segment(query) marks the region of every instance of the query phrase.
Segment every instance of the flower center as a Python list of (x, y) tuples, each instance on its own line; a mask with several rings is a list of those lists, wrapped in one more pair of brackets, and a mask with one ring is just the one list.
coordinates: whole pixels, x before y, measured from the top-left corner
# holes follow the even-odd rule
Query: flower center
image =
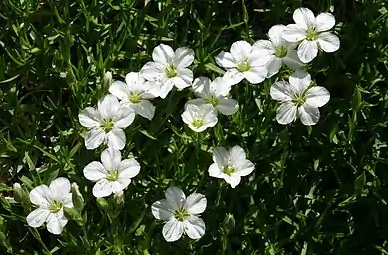
[(279, 58), (282, 58), (286, 56), (288, 51), (287, 52), (287, 47), (283, 46), (285, 45), (281, 45), (275, 48), (275, 56)]
[(56, 201), (54, 200), (52, 204), (50, 205), (50, 209), (49, 207), (51, 213), (57, 213), (61, 210), (63, 206), (62, 202), (58, 201)]
[(180, 208), (176, 210), (174, 214), (175, 218), (179, 221), (183, 221), (187, 219), (190, 216), (188, 212), (185, 208)]
[(216, 97), (213, 96), (209, 97), (205, 99), (206, 103), (212, 104), (214, 107), (218, 105), (219, 103), (219, 99)]
[(114, 121), (113, 123), (112, 119), (108, 118), (109, 119), (104, 119), (102, 122), (101, 126), (105, 132), (108, 132), (112, 130), (114, 126)]
[(192, 124), (194, 127), (199, 128), (203, 126), (204, 125), (204, 121), (200, 119), (195, 119)]
[(306, 98), (306, 96), (304, 95), (299, 95), (301, 96), (296, 96), (294, 100), (292, 102), (298, 107), (299, 107), (305, 104)]
[(171, 78), (176, 77), (178, 73), (177, 74), (177, 70), (176, 67), (172, 64), (169, 65), (169, 66), (165, 68), (165, 76), (166, 74), (167, 78)]
[(250, 65), (247, 61), (244, 61), (237, 65), (237, 70), (241, 72), (245, 72), (250, 70), (251, 66)]
[(223, 172), (228, 175), (230, 176), (231, 175), (235, 172), (234, 168), (230, 167), (231, 166), (226, 166), (225, 168), (224, 166)]
[(118, 170), (114, 169), (110, 169), (112, 170), (109, 170), (107, 174), (106, 179), (111, 182), (116, 181), (117, 181), (119, 177), (119, 173)]
[(309, 26), (306, 32), (306, 39), (311, 41), (315, 39), (318, 36), (319, 32), (317, 31), (315, 26)]
[(141, 95), (139, 94), (141, 93), (132, 93), (128, 95), (128, 97), (131, 103), (132, 102), (134, 104), (135, 104), (139, 103), (142, 99)]

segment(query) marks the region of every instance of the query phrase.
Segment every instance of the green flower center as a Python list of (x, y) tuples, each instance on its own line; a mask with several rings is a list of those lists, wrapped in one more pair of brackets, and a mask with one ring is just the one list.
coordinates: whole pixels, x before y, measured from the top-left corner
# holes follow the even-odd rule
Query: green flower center
[(170, 64), (166, 69), (165, 67), (165, 73), (167, 77), (167, 78), (171, 78), (176, 77), (178, 73), (176, 67), (174, 65)]
[(119, 177), (119, 173), (118, 170), (114, 169), (110, 169), (112, 170), (109, 170), (107, 174), (106, 179), (111, 182), (116, 181), (117, 181)]
[(305, 104), (306, 98), (306, 96), (304, 95), (299, 95), (301, 96), (296, 96), (296, 98), (292, 101), (295, 105), (299, 107)]
[(226, 166), (225, 168), (224, 166), (223, 172), (228, 175), (230, 176), (231, 175), (235, 172), (234, 168), (230, 167), (231, 166)]
[(185, 208), (180, 208), (176, 210), (174, 214), (175, 218), (179, 221), (183, 221), (187, 219), (190, 216), (188, 212)]
[(212, 104), (214, 107), (218, 105), (220, 100), (216, 97), (212, 96), (210, 97), (206, 99), (205, 98), (206, 103)]
[(313, 26), (309, 26), (306, 32), (306, 39), (312, 41), (313, 39), (314, 41), (317, 36), (318, 36), (319, 32), (315, 29), (317, 28)]
[(237, 70), (241, 72), (245, 72), (250, 70), (251, 66), (250, 65), (247, 61), (244, 61), (237, 65)]
[(132, 102), (134, 104), (135, 104), (139, 103), (142, 99), (141, 95), (138, 93), (132, 93), (128, 95), (128, 97), (131, 103)]
[(286, 56), (288, 51), (287, 52), (287, 47), (286, 47), (282, 45), (281, 45), (275, 48), (275, 56), (279, 58), (282, 58)]
[(105, 132), (108, 132), (112, 130), (114, 126), (114, 121), (113, 123), (112, 119), (108, 118), (109, 119), (104, 119), (102, 122), (101, 126)]
[(204, 121), (200, 119), (197, 119), (193, 121), (192, 125), (197, 128), (199, 128), (203, 126), (204, 125)]
[(54, 200), (52, 204), (50, 205), (50, 209), (49, 207), (51, 213), (57, 213), (61, 210), (63, 206), (62, 202), (56, 201)]

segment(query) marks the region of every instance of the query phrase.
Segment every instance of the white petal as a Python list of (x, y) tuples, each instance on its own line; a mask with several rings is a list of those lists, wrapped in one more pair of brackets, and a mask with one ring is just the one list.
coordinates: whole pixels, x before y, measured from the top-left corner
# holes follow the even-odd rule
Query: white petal
[(97, 181), (106, 177), (107, 172), (103, 165), (99, 162), (98, 161), (94, 161), (90, 163), (83, 169), (83, 173), (86, 179), (93, 181)]
[(108, 148), (104, 150), (101, 154), (101, 161), (104, 169), (105, 168), (107, 170), (117, 169), (120, 163), (121, 159), (121, 153), (119, 150), (115, 149), (112, 147), (108, 147)]
[(208, 104), (207, 103), (204, 99), (200, 98), (196, 98), (198, 99), (192, 99), (188, 101), (187, 102), (185, 106), (186, 109), (187, 105), (192, 104), (199, 106), (200, 106), (204, 104)]
[(50, 212), (48, 209), (40, 208), (38, 208), (34, 210), (27, 216), (26, 220), (29, 226), (32, 227), (36, 228), (41, 226), (46, 220)]
[(116, 181), (111, 182), (112, 193), (116, 194), (121, 192), (131, 183), (131, 179), (120, 178)]
[(296, 24), (297, 24), (306, 29), (310, 26), (315, 25), (315, 16), (313, 12), (307, 8), (303, 8), (303, 7), (295, 10), (293, 14), (293, 18)]
[(186, 202), (184, 206), (188, 211), (189, 214), (193, 214), (194, 215), (203, 213), (205, 210), (207, 205), (207, 201), (206, 197), (202, 194), (198, 193), (193, 193), (187, 197)]
[(155, 107), (150, 101), (146, 100), (141, 100), (139, 103), (135, 104), (132, 105), (132, 107), (135, 111), (138, 114), (147, 119), (152, 120), (153, 117), (155, 112)]
[(229, 176), (229, 178), (225, 178), (225, 181), (230, 184), (232, 188), (234, 188), (240, 183), (241, 179), (241, 177), (237, 175), (231, 175), (233, 176)]
[[(187, 104), (186, 107), (185, 111), (181, 114), (182, 119), (185, 124), (190, 125), (191, 125), (194, 120), (194, 117), (192, 113), (193, 109), (195, 112), (196, 108), (192, 109), (193, 107), (191, 106), (195, 104)], [(195, 105), (196, 106), (198, 107), (199, 106)]]
[(302, 105), (304, 106), (298, 107), (298, 112), (301, 122), (305, 125), (309, 126), (314, 125), (319, 121), (320, 113), (318, 108), (306, 106), (307, 105)]
[(86, 133), (84, 138), (85, 140), (85, 144), (86, 148), (90, 150), (95, 149), (101, 145), (104, 141), (105, 137), (105, 132), (100, 128), (92, 128), (91, 130)]
[(109, 132), (107, 134), (107, 139), (108, 147), (111, 147), (118, 150), (122, 150), (124, 148), (126, 141), (125, 133), (122, 129), (114, 128)]
[(116, 114), (118, 110), (120, 105), (118, 100), (115, 96), (108, 94), (109, 95), (105, 95), (102, 99), (99, 100), (97, 105), (98, 111), (102, 119), (113, 118)]
[(178, 75), (178, 77), (171, 78), (176, 88), (181, 89), (191, 86), (193, 81), (193, 73), (190, 69), (184, 68), (179, 68), (177, 69)]
[(239, 147), (241, 146), (236, 145), (230, 149), (229, 152), (229, 159), (232, 165), (240, 165), (246, 161), (246, 154), (243, 149), (243, 148)]
[(225, 115), (232, 115), (237, 112), (238, 108), (238, 103), (236, 100), (232, 99), (223, 98), (219, 100), (219, 104), (216, 107), (217, 110), (221, 113)]
[(304, 93), (311, 83), (311, 75), (308, 73), (302, 70), (297, 70), (291, 74), (289, 78), (290, 87), (290, 91), (294, 94), (300, 95)]
[(217, 163), (212, 163), (214, 164), (211, 164), (208, 170), (209, 174), (209, 176), (217, 178), (223, 178), (223, 173), (222, 168), (221, 170)]
[(166, 221), (173, 217), (174, 217), (174, 213), (166, 199), (162, 199), (153, 203), (151, 207), (152, 213), (156, 219), (162, 220)]
[(216, 63), (220, 66), (226, 68), (232, 68), (236, 67), (236, 64), (234, 59), (231, 53), (227, 52), (220, 52), (215, 58)]
[(317, 31), (321, 32), (329, 30), (335, 25), (335, 20), (334, 16), (330, 13), (320, 13), (316, 18), (316, 25)]
[(273, 76), (274, 75), (279, 72), (280, 68), (281, 68), (283, 63), (281, 59), (276, 57), (273, 57), (271, 61), (266, 66), (268, 71), (267, 78), (269, 78)]
[(210, 87), (210, 92), (217, 97), (226, 96), (228, 95), (231, 89), (231, 83), (223, 77), (217, 77), (211, 82)]
[(340, 47), (340, 42), (339, 38), (335, 35), (329, 32), (325, 32), (318, 35), (317, 42), (319, 46), (324, 52), (328, 52), (329, 53), (337, 51)]
[(174, 218), (171, 218), (164, 226), (162, 231), (163, 235), (163, 236), (167, 242), (172, 242), (176, 241), (181, 238), (182, 235), (184, 231), (183, 223)]
[(105, 179), (101, 179), (95, 184), (92, 190), (93, 195), (98, 198), (99, 197), (106, 197), (112, 194), (112, 186), (111, 182), (110, 182)]
[(237, 84), (243, 80), (244, 78), (244, 74), (236, 69), (230, 69), (225, 73), (223, 78), (226, 80), (228, 80), (231, 85), (233, 85)]
[(297, 51), (294, 49), (289, 48), (288, 51), (287, 56), (283, 58), (282, 59), (283, 63), (287, 65), (290, 68), (295, 70), (298, 69), (302, 68), (304, 65), (304, 63), (300, 61), (300, 60), (297, 54)]
[(200, 105), (201, 111), (203, 108), (204, 113), (203, 118), (205, 128), (206, 127), (214, 127), (217, 123), (218, 122), (217, 113), (216, 109), (210, 104)]
[(275, 25), (271, 27), (268, 32), (268, 36), (272, 43), (273, 43), (276, 45), (281, 45), (283, 41), (282, 34), (283, 36), (283, 30), (287, 27), (283, 25)]
[(327, 103), (330, 99), (330, 95), (329, 91), (325, 88), (320, 86), (316, 86), (311, 88), (306, 92), (306, 98), (307, 96), (306, 103), (308, 105), (314, 107), (321, 107)]
[(63, 212), (61, 213), (54, 213), (56, 214), (51, 213), (48, 218), (47, 221), (47, 229), (50, 233), (58, 235), (59, 234), (63, 231), (64, 226), (67, 224), (68, 220), (64, 217)]
[(251, 83), (253, 84), (257, 84), (263, 81), (266, 77), (268, 72), (266, 68), (264, 67), (252, 67), (250, 70), (243, 73), (244, 77)]
[(144, 87), (145, 81), (144, 77), (139, 73), (141, 72), (131, 72), (127, 74), (125, 78), (128, 91), (139, 92), (144, 91), (145, 85)]
[(218, 147), (213, 148), (213, 161), (217, 164), (219, 168), (224, 168), (222, 167), (228, 166), (229, 162), (229, 153), (227, 149), (223, 147), (220, 146)]
[(240, 161), (235, 170), (236, 172), (234, 173), (240, 176), (246, 176), (252, 173), (255, 168), (254, 164), (250, 161), (249, 160), (245, 160), (241, 162)]
[(290, 123), (294, 121), (296, 119), (297, 109), (296, 105), (294, 103), (290, 102), (283, 102), (278, 108), (276, 114), (276, 118), (279, 124), (285, 125)]
[(298, 45), (297, 53), (300, 60), (304, 63), (308, 63), (314, 59), (317, 56), (318, 52), (318, 46), (316, 41), (303, 40), (299, 46)]
[(246, 61), (250, 58), (252, 50), (252, 45), (245, 41), (236, 41), (238, 42), (234, 42), (231, 47), (231, 53), (236, 63), (240, 63), (241, 62)]
[(179, 187), (171, 186), (166, 190), (165, 195), (167, 200), (169, 200), (169, 202), (173, 203), (174, 206), (177, 206), (171, 209), (181, 208), (184, 204), (186, 199), (186, 197), (184, 193)]
[(163, 72), (163, 65), (153, 62), (147, 62), (142, 68), (140, 71), (140, 74), (146, 79), (150, 81), (154, 81), (159, 79), (162, 76)]
[(172, 80), (173, 79), (169, 79), (165, 81), (166, 82), (161, 83), (159, 93), (159, 97), (163, 98), (162, 99), (166, 98), (166, 97), (170, 91), (171, 91), (174, 86), (174, 84)]
[(205, 225), (204, 221), (200, 218), (196, 216), (191, 216), (183, 222), (184, 228), (185, 233), (192, 239), (200, 239), (205, 233), (206, 228)]
[(135, 118), (135, 112), (131, 107), (125, 106), (121, 106), (117, 111), (115, 114), (116, 118), (114, 120), (114, 127), (118, 128), (123, 129), (127, 127), (132, 124)]
[(124, 159), (124, 160), (120, 162), (118, 169), (120, 178), (125, 178), (129, 179), (135, 177), (140, 171), (140, 164), (135, 159), (131, 158), (132, 159)]
[(253, 45), (253, 50), (249, 62), (251, 66), (263, 66), (267, 64), (274, 56), (274, 50), (271, 42), (266, 40), (260, 40)]
[(52, 181), (49, 186), (52, 196), (53, 199), (57, 201), (62, 201), (66, 200), (70, 192), (71, 186), (70, 182), (67, 178), (61, 177), (59, 177)]
[(285, 81), (278, 81), (273, 84), (272, 85), (270, 89), (270, 94), (272, 99), (283, 102), (288, 101), (292, 101), (293, 97), (293, 92), (289, 83)]
[(153, 60), (157, 63), (162, 64), (172, 63), (172, 62), (174, 58), (175, 54), (173, 50), (170, 46), (164, 44), (160, 44), (160, 45), (154, 48), (152, 55)]
[(116, 81), (112, 83), (109, 89), (109, 92), (113, 95), (117, 97), (118, 99), (122, 100), (125, 98), (127, 98), (130, 91), (126, 83), (120, 81)]
[(306, 30), (302, 28), (298, 25), (294, 24), (289, 24), (291, 25), (287, 25), (287, 27), (283, 30), (282, 37), (289, 42), (298, 42), (306, 38)]
[(202, 97), (206, 97), (211, 96), (210, 91), (211, 81), (209, 78), (205, 77), (199, 77), (195, 79), (192, 85), (192, 87), (194, 91), (198, 96)]
[(73, 208), (74, 207), (72, 199), (72, 193), (69, 193), (67, 197), (62, 201), (64, 207), (71, 208)]
[(184, 68), (189, 66), (193, 63), (195, 55), (194, 51), (191, 49), (184, 47), (180, 48), (179, 48), (175, 51), (175, 55), (174, 62), (178, 67), (182, 67)]
[(100, 118), (99, 114), (96, 109), (91, 107), (87, 107), (79, 113), (78, 117), (81, 125), (88, 128), (97, 127), (100, 125)]
[(31, 191), (29, 195), (31, 203), (32, 203), (39, 206), (45, 207), (47, 208), (52, 202), (51, 190), (50, 190), (48, 186), (43, 184), (36, 187), (32, 190)]

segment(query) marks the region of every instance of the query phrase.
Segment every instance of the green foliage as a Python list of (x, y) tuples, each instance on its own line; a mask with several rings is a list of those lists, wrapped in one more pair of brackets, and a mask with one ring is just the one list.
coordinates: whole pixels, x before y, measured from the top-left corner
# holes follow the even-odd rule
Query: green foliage
[[(331, 101), (321, 109), (321, 119), (315, 127), (307, 128), (299, 122), (286, 126), (277, 124), (275, 118), (276, 102), (270, 98), (269, 89), (275, 78), (258, 85), (244, 84), (232, 87), (232, 96), (240, 103), (240, 110), (232, 117), (221, 116), (217, 126), (197, 136), (183, 124), (180, 115), (187, 100), (193, 94), (188, 90), (171, 92), (165, 100), (155, 100), (156, 114), (151, 122), (138, 116), (133, 124), (126, 129), (127, 143), (122, 156), (133, 155), (141, 165), (141, 170), (124, 193), (124, 203), (118, 204), (114, 197), (96, 200), (91, 193), (92, 183), (84, 178), (82, 172), (85, 165), (99, 157), (102, 150), (87, 151), (83, 144), (84, 129), (79, 124), (77, 115), (80, 110), (95, 103), (108, 89), (103, 79), (105, 71), (112, 71), (114, 79), (122, 79), (130, 71), (138, 71), (143, 64), (150, 60), (153, 48), (162, 42), (173, 47), (187, 46), (195, 50), (196, 58), (193, 69), (195, 76), (205, 75), (213, 78), (223, 74), (214, 61), (214, 56), (222, 50), (227, 50), (234, 41), (242, 39), (252, 42), (265, 37), (269, 28), (276, 24), (289, 24), (292, 20), (292, 13), (302, 2), (295, 0), (153, 0), (149, 1), (87, 0), (40, 1), (36, 0), (2, 0), (0, 4), (0, 176), (0, 253), (23, 254), (272, 254), (387, 254), (388, 174), (387, 126), (388, 122), (388, 6), (385, 0), (324, 0), (302, 1), (304, 5), (315, 12), (332, 11), (338, 21), (335, 30), (341, 39), (341, 49), (333, 54), (321, 54), (307, 67), (316, 83), (327, 88), (331, 94)], [(40, 184), (46, 184), (58, 176), (64, 176), (77, 183), (85, 204), (82, 211), (73, 210), (66, 213), (71, 219), (60, 237), (52, 235), (44, 228), (34, 229), (27, 226), (25, 218), (32, 209), (28, 202), (18, 203), (13, 198), (12, 185), (16, 182), (21, 183), (25, 193)], [(206, 235), (195, 242), (186, 237), (175, 243), (167, 243), (162, 236), (162, 223), (153, 218), (150, 208), (152, 203), (164, 197), (164, 192), (171, 183), (180, 186), (186, 193), (197, 191), (207, 196), (208, 206), (202, 217), (206, 224)], [(213, 146), (232, 146), (237, 144), (244, 148), (248, 157), (256, 166), (255, 172), (234, 189), (207, 174)], [(284, 70), (278, 77), (287, 77)]]

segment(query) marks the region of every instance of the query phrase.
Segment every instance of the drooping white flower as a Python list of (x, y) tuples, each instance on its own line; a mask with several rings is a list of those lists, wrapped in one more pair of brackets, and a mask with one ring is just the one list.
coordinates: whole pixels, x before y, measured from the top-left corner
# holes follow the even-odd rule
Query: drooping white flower
[(89, 180), (96, 182), (93, 188), (92, 192), (95, 197), (106, 197), (114, 193), (114, 194), (119, 193), (125, 189), (130, 183), (132, 178), (138, 174), (140, 170), (140, 165), (134, 158), (121, 160), (121, 154), (119, 150), (116, 150), (111, 147), (109, 147), (102, 152), (101, 157), (101, 162), (95, 161), (88, 164), (83, 170), (84, 176)]
[(201, 98), (190, 100), (186, 103), (190, 104), (201, 105), (206, 104), (210, 104), (219, 112), (225, 115), (231, 115), (235, 113), (238, 109), (238, 103), (236, 100), (228, 98), (227, 96), (230, 92), (231, 86), (229, 82), (225, 81), (226, 78), (218, 77), (212, 81), (206, 77), (200, 77), (195, 79), (192, 86), (194, 90), (195, 94)]
[(45, 185), (41, 185), (34, 188), (30, 193), (30, 200), (32, 204), (33, 204), (39, 207), (33, 211), (28, 215), (26, 219), (29, 226), (35, 228), (40, 227), (43, 223), (47, 223), (47, 230), (51, 233), (56, 234), (60, 234), (67, 223), (68, 219), (64, 215), (63, 207), (73, 208), (72, 197), (70, 190), (71, 187), (68, 178), (61, 177), (52, 181), (49, 186)]
[(283, 38), (288, 41), (294, 43), (299, 43), (297, 51), (298, 57), (302, 62), (307, 63), (314, 59), (318, 53), (318, 49), (331, 53), (337, 51), (340, 46), (340, 41), (338, 37), (332, 33), (327, 32), (335, 26), (335, 19), (333, 15), (329, 13), (321, 13), (316, 18), (312, 11), (307, 8), (299, 8), (294, 11), (293, 18), (296, 24), (289, 24), (283, 31)]
[(135, 112), (132, 108), (121, 105), (116, 97), (112, 95), (107, 95), (98, 101), (97, 108), (89, 107), (86, 108), (79, 113), (79, 121), (82, 126), (89, 128), (89, 130), (85, 135), (85, 145), (87, 149), (94, 149), (98, 147), (103, 143), (107, 143), (109, 147), (112, 147), (120, 150), (124, 148), (126, 139), (123, 129), (129, 126), (134, 120), (135, 116)]
[(151, 207), (152, 213), (156, 219), (166, 221), (162, 231), (164, 237), (167, 242), (174, 242), (181, 238), (183, 233), (187, 234), (192, 239), (199, 239), (204, 235), (206, 227), (204, 222), (198, 215), (205, 211), (207, 204), (207, 200), (205, 196), (199, 193), (193, 193), (186, 198), (185, 194), (180, 188), (172, 186), (168, 188), (165, 194), (166, 199), (163, 199), (153, 203)]
[(245, 78), (252, 84), (257, 84), (261, 82), (266, 78), (267, 74), (267, 70), (264, 66), (270, 59), (269, 57), (265, 58), (261, 57), (257, 54), (254, 53), (252, 45), (245, 41), (238, 41), (233, 43), (231, 47), (230, 52), (221, 52), (215, 59), (217, 64), (227, 70), (224, 77), (230, 81), (232, 85), (237, 84)]
[(223, 179), (228, 183), (234, 188), (240, 183), (242, 176), (246, 176), (250, 174), (255, 168), (254, 164), (250, 161), (246, 159), (246, 155), (244, 151), (241, 147), (236, 145), (237, 146), (232, 147), (229, 151), (223, 147), (215, 147), (213, 150), (213, 159), (214, 163), (209, 167), (208, 171), (210, 176)]
[(152, 54), (153, 62), (149, 62), (144, 65), (140, 72), (142, 76), (153, 84), (152, 94), (157, 95), (164, 99), (174, 86), (181, 89), (191, 86), (193, 79), (193, 72), (186, 67), (190, 66), (193, 63), (195, 54), (193, 50), (185, 47), (179, 48), (175, 51), (169, 46), (164, 44), (161, 44), (154, 49)]
[(270, 59), (266, 65), (268, 71), (267, 78), (271, 77), (277, 73), (282, 66), (284, 64), (293, 69), (298, 69), (302, 67), (303, 63), (299, 59), (296, 52), (294, 44), (289, 42), (282, 38), (283, 30), (287, 27), (283, 25), (274, 25), (268, 32), (268, 36), (269, 40), (260, 40), (256, 42), (253, 46), (255, 54), (264, 59)]
[(119, 81), (113, 82), (108, 91), (122, 101), (120, 103), (125, 106), (132, 107), (136, 113), (147, 119), (151, 120), (153, 117), (155, 112), (155, 108), (149, 100), (156, 97), (149, 91), (153, 88), (150, 83), (145, 81), (145, 80), (139, 73), (135, 72), (131, 72), (126, 75), (126, 83)]
[(217, 112), (213, 106), (214, 105), (208, 104), (197, 105), (193, 104), (187, 104), (185, 110), (181, 115), (182, 119), (193, 131), (197, 132), (201, 132), (205, 130), (210, 127), (214, 127), (217, 124), (218, 120), (217, 116)]
[(276, 82), (271, 86), (270, 93), (273, 99), (281, 102), (281, 105), (277, 108), (276, 118), (279, 124), (283, 124), (283, 125), (291, 123), (299, 117), (304, 125), (314, 125), (318, 122), (320, 115), (318, 107), (321, 107), (327, 103), (330, 99), (329, 91), (325, 88), (320, 86), (310, 86), (311, 82), (311, 77), (308, 73), (301, 71), (295, 71), (289, 78), (289, 82), (285, 81), (280, 81)]

